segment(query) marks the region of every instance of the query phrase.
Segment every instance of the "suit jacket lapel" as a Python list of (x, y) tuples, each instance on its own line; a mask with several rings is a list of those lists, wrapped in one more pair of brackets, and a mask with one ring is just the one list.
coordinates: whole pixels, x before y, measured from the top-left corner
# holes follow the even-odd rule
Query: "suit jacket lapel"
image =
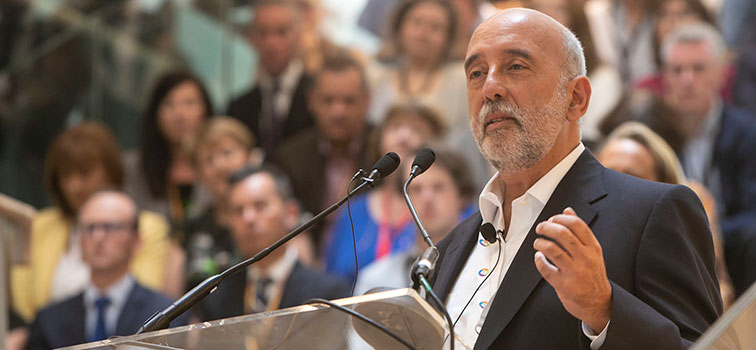
[(541, 281), (542, 277), (535, 267), (533, 242), (536, 238), (535, 226), (539, 223), (554, 215), (561, 213), (566, 206), (571, 206), (584, 221), (591, 225), (597, 215), (596, 210), (590, 204), (606, 195), (601, 180), (601, 175), (604, 169), (586, 149), (559, 184), (528, 233), (507, 272), (490, 306), (491, 310), (486, 318), (475, 346), (476, 349), (488, 349), (494, 341), (513, 318), (537, 284)]
[(477, 214), (467, 219), (449, 235), (453, 238), (444, 253), (441, 262), (437, 268), (437, 278), (434, 283), (433, 288), (436, 293), (442, 301), (446, 300), (453, 286), (473, 248), (478, 237), (477, 233), (482, 222), (482, 218), (479, 212)]

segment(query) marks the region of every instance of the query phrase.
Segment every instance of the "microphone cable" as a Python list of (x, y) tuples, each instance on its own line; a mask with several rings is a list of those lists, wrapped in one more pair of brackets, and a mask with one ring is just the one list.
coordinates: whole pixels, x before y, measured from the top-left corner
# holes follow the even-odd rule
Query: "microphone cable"
[(405, 346), (409, 349), (416, 350), (416, 347), (411, 344), (407, 341), (386, 327), (380, 324), (374, 320), (369, 318), (354, 310), (321, 298), (314, 298), (306, 301), (305, 304), (324, 304), (330, 307), (358, 318), (363, 321), (378, 329), (400, 343)]
[[(353, 248), (355, 267), (354, 277), (350, 292), (350, 296), (354, 296), (354, 291), (355, 291), (359, 268), (356, 244), (356, 237), (351, 210), (350, 198), (348, 196), (347, 201), (347, 211), (351, 229)], [(362, 168), (359, 171), (355, 173), (347, 185), (347, 193), (349, 193), (352, 186), (355, 180), (360, 177), (365, 175), (366, 173)]]
[[(452, 328), (456, 327), (457, 323), (466, 309), (470, 304), (479, 290), (493, 273), (498, 265), (501, 255), (501, 240), (497, 238), (498, 248), (498, 252), (496, 261), (490, 272), (478, 286), (473, 293), (470, 298), (465, 305), (462, 310), (453, 323)], [(452, 336), (452, 344), (455, 342)], [(450, 337), (446, 337), (444, 342)], [(450, 336), (454, 334), (450, 333)], [(453, 350), (453, 345), (451, 349)]]

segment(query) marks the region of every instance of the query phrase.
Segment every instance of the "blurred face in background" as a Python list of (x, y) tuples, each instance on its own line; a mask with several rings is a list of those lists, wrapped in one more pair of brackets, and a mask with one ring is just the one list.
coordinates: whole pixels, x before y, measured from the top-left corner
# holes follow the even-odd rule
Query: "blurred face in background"
[(623, 138), (619, 138), (610, 141), (604, 146), (598, 156), (598, 160), (606, 167), (613, 170), (644, 179), (652, 181), (660, 181), (656, 175), (654, 159), (648, 149), (641, 144), (631, 139)]
[(360, 137), (366, 125), (366, 115), (369, 102), (369, 98), (360, 74), (356, 69), (350, 68), (341, 71), (325, 71), (320, 74), (309, 96), (309, 106), (315, 118), (317, 126), (326, 138), (333, 143), (347, 143), (355, 137)]
[(661, 42), (665, 37), (675, 29), (682, 26), (699, 22), (703, 20), (694, 10), (689, 7), (685, 0), (666, 0), (661, 3), (658, 9), (657, 15), (656, 30), (657, 39)]
[(402, 50), (410, 59), (434, 64), (439, 61), (449, 42), (448, 31), (450, 25), (446, 10), (440, 5), (430, 2), (420, 2), (412, 7), (407, 13), (401, 25), (399, 33), (399, 39)]
[(556, 20), (568, 28), (572, 28), (572, 21), (569, 8), (568, 0), (531, 0), (529, 7), (538, 11), (542, 12)]
[(83, 205), (78, 217), (77, 228), (81, 234), (82, 259), (89, 265), (93, 272), (111, 273), (124, 272), (128, 269), (130, 260), (138, 246), (140, 241), (138, 232), (136, 230), (136, 209), (132, 201), (124, 194), (113, 192), (102, 192), (96, 194)]
[(285, 70), (291, 60), (295, 56), (300, 37), (297, 10), (294, 5), (278, 4), (269, 4), (256, 7), (250, 33), (250, 40), (258, 55), (262, 66), (270, 75), (277, 76)]
[(229, 193), (229, 220), (232, 236), (240, 252), (246, 257), (251, 257), (266, 247), (272, 244), (283, 236), (296, 225), (298, 217), (297, 205), (292, 201), (284, 200), (277, 191), (273, 177), (268, 173), (260, 172), (252, 175), (232, 186)]
[(63, 170), (59, 178), (61, 191), (66, 202), (73, 210), (74, 213), (78, 212), (85, 200), (92, 194), (101, 189), (111, 185), (104, 167), (101, 163), (95, 162), (89, 168), (67, 169)]
[(231, 173), (247, 164), (250, 157), (250, 153), (248, 149), (232, 138), (221, 138), (204, 146), (197, 150), (197, 163), (200, 177), (212, 193), (216, 201), (225, 201), (228, 188), (228, 179)]
[(665, 58), (663, 75), (666, 88), (666, 101), (683, 115), (700, 117), (706, 115), (714, 102), (718, 98), (721, 87), (723, 74), (723, 66), (721, 61), (713, 55), (709, 44), (704, 41), (683, 42), (673, 46)]
[(425, 119), (410, 112), (403, 112), (405, 114), (394, 117), (387, 121), (382, 130), (380, 142), (381, 146), (381, 155), (390, 152), (395, 152), (402, 158), (421, 147), (425, 143), (429, 142), (434, 135), (432, 127)]
[(166, 96), (160, 104), (158, 111), (158, 127), (171, 145), (181, 145), (192, 137), (197, 131), (207, 112), (207, 108), (204, 104), (201, 90), (193, 81), (187, 81), (178, 85), (172, 90)]
[(425, 226), (433, 241), (437, 242), (452, 230), (458, 222), (465, 203), (449, 171), (441, 166), (433, 165), (421, 175), (415, 178), (408, 188), (408, 192), (422, 222)]

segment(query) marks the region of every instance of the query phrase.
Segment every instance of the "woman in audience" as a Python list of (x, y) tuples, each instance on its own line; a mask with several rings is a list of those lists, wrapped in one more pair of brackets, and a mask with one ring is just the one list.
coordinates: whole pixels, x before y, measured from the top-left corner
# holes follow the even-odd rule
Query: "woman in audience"
[(127, 172), (125, 189), (137, 202), (142, 208), (163, 214), (171, 220), (173, 235), (181, 240), (183, 221), (191, 214), (195, 214), (207, 201), (207, 194), (203, 200), (201, 190), (195, 186), (197, 178), (192, 165), (187, 145), (195, 136), (201, 124), (212, 113), (212, 106), (208, 95), (200, 80), (187, 72), (173, 72), (165, 75), (160, 78), (151, 93), (142, 127), (138, 152), (128, 152), (124, 158)]
[(370, 67), (369, 74), (373, 94), (370, 115), (371, 120), (377, 125), (387, 114), (388, 109), (394, 105), (411, 99), (418, 100), (427, 105), (437, 107), (446, 125), (452, 126), (462, 123), (467, 124), (466, 81), (461, 62), (451, 60), (450, 56), (456, 33), (456, 17), (452, 6), (448, 1), (438, 0), (420, 0), (418, 1), (404, 1), (398, 5), (389, 28), (389, 38), (378, 57), (379, 62)]
[(725, 308), (732, 304), (734, 297), (734, 290), (725, 265), (724, 254), (717, 218), (717, 212), (715, 200), (709, 191), (699, 183), (686, 180), (680, 162), (671, 147), (658, 135), (641, 123), (635, 122), (626, 122), (609, 135), (606, 142), (598, 154), (598, 160), (605, 166), (611, 169), (648, 180), (673, 184), (684, 184), (690, 187), (700, 198), (707, 214), (712, 232), (717, 262), (717, 270), (719, 278), (720, 290)]
[[(353, 220), (358, 262), (360, 266), (364, 266), (375, 260), (412, 248), (415, 241), (415, 229), (401, 192), (393, 183), (395, 177), (400, 176), (396, 172), (382, 180), (378, 187), (367, 194), (351, 201), (351, 215)], [(373, 154), (378, 155), (390, 152), (398, 153), (403, 162), (410, 162), (411, 153), (424, 144), (443, 135), (444, 126), (437, 114), (427, 107), (417, 104), (402, 104), (392, 108), (384, 121), (377, 129), (371, 141)], [(343, 209), (337, 214), (332, 230), (327, 238), (323, 256), (326, 271), (339, 275), (350, 281), (354, 280), (355, 270), (352, 231), (348, 210)]]
[(590, 79), (592, 88), (591, 102), (585, 114), (581, 119), (582, 124), (582, 140), (589, 148), (593, 148), (601, 139), (601, 134), (598, 127), (601, 122), (619, 103), (623, 95), (623, 87), (618, 70), (614, 67), (601, 61), (596, 52), (585, 11), (585, 0), (529, 0), (526, 6), (545, 13), (573, 31), (582, 44), (585, 55), (587, 75)]
[(235, 251), (234, 245), (228, 229), (226, 218), (227, 213), (226, 202), (228, 185), (227, 181), (230, 174), (248, 164), (261, 164), (262, 154), (255, 146), (255, 138), (244, 124), (231, 117), (215, 117), (208, 120), (202, 125), (192, 146), (192, 159), (197, 174), (212, 196), (212, 204), (203, 213), (187, 222), (183, 245), (187, 252), (187, 289), (191, 288), (206, 278), (223, 270), (233, 261), (232, 256)]
[(488, 165), (481, 156), (468, 125), (468, 119), (466, 80), (462, 62), (451, 57), (456, 35), (457, 22), (453, 7), (449, 1), (439, 0), (404, 0), (397, 6), (388, 28), (388, 37), (376, 62), (370, 66), (368, 72), (372, 93), (369, 118), (376, 126), (386, 116), (389, 108), (398, 103), (413, 102), (422, 103), (437, 110), (441, 118), (448, 127), (449, 132), (442, 142), (464, 153), (469, 161), (477, 182), (482, 184), (490, 177)]
[[(89, 273), (87, 265), (82, 261), (78, 235), (73, 225), (80, 206), (92, 193), (105, 188), (118, 188), (122, 186), (124, 174), (119, 147), (110, 131), (99, 124), (87, 122), (65, 131), (54, 140), (46, 156), (44, 176), (46, 187), (56, 206), (40, 211), (32, 222), (29, 266), (20, 267), (13, 277), (28, 281), (25, 292), (12, 296), (18, 312), (28, 319), (39, 309), (51, 302), (63, 300), (79, 292), (88, 283)], [(168, 226), (163, 217), (154, 213), (142, 212), (140, 216), (140, 235), (143, 242), (131, 265), (131, 272), (141, 283), (154, 289), (175, 291), (165, 281), (169, 272), (162, 268), (167, 262), (167, 252), (169, 244)]]

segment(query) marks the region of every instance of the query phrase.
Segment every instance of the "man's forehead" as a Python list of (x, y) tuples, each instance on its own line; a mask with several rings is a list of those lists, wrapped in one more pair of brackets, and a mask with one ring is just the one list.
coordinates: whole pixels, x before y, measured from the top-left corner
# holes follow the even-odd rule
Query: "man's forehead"
[[(82, 207), (80, 217), (83, 217), (95, 215), (102, 216), (103, 214), (114, 217), (120, 217), (126, 215), (132, 215), (136, 207), (131, 199), (120, 193), (107, 192), (103, 193), (97, 193), (87, 200)], [(110, 210), (113, 208), (117, 208), (120, 210)]]
[(561, 40), (559, 24), (548, 16), (536, 11), (524, 9), (511, 9), (496, 13), (481, 24), (474, 32), (468, 47), (467, 58), (475, 54), (481, 46), (488, 46), (493, 43), (510, 41), (524, 47), (531, 46), (543, 49), (559, 47)]

